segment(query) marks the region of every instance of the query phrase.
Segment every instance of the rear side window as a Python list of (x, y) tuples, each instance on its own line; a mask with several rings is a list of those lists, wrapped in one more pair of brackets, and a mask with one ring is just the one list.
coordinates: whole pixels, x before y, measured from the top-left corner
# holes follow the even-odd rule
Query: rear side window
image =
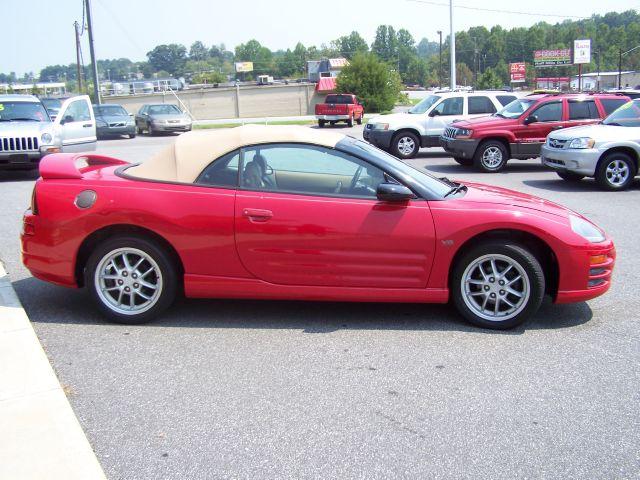
[(239, 152), (240, 151), (236, 150), (225, 155), (217, 159), (206, 167), (196, 180), (195, 184), (203, 185), (235, 188), (238, 184)]
[(587, 101), (568, 101), (569, 109), (569, 120), (596, 119), (600, 118), (599, 113), (596, 106), (595, 101), (591, 100)]
[(433, 111), (445, 116), (450, 115), (463, 115), (463, 97), (451, 97), (444, 100), (433, 109)]
[(602, 105), (605, 111), (605, 113), (607, 116), (624, 104), (628, 102), (623, 99), (612, 98), (610, 99), (600, 99)]
[(495, 113), (496, 109), (492, 102), (488, 97), (484, 96), (472, 96), (468, 98), (468, 113), (471, 114)]
[(537, 116), (539, 122), (543, 122), (562, 121), (562, 102), (550, 102), (544, 104), (535, 110), (532, 114)]
[(503, 106), (505, 106), (513, 101), (517, 99), (517, 97), (513, 95), (497, 95), (496, 98), (500, 103)]

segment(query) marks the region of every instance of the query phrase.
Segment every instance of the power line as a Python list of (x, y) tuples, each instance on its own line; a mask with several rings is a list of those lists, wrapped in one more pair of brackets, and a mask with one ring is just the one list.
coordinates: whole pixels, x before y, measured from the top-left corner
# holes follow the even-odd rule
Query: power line
[[(521, 15), (544, 17), (564, 18), (587, 19), (591, 17), (572, 15), (549, 14), (534, 12), (517, 11), (476, 7), (455, 4), (454, 8), (478, 11), (482, 11), (496, 13), (516, 14)], [(407, 2), (411, 2), (438, 6), (449, 7), (449, 3), (425, 0), (406, 0)]]

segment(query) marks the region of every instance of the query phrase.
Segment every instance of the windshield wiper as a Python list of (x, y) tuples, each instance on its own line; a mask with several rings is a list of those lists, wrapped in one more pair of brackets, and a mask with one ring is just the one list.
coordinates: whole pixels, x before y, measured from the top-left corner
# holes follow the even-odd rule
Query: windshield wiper
[(623, 126), (622, 124), (615, 122), (608, 123), (600, 122), (604, 125), (613, 126)]
[(494, 114), (494, 115), (499, 117), (506, 118), (508, 118), (502, 114), (498, 112), (497, 112), (495, 113)]
[(466, 185), (460, 183), (455, 186), (445, 194), (443, 198), (446, 198), (447, 196), (459, 193), (461, 191), (465, 191), (468, 189)]

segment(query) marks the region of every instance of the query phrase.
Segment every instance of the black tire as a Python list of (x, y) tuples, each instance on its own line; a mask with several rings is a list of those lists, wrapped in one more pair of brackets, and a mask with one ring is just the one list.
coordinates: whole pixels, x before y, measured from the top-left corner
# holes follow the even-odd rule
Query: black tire
[(502, 142), (495, 140), (489, 140), (482, 143), (477, 149), (475, 153), (473, 163), (477, 170), (488, 173), (495, 173), (503, 170), (507, 163), (509, 154), (506, 147)]
[[(414, 158), (417, 154), (420, 148), (420, 140), (413, 132), (399, 132), (392, 139), (390, 151), (393, 155), (401, 159), (407, 159)], [(414, 148), (410, 148), (412, 144)]]
[(564, 180), (568, 182), (577, 182), (583, 179), (584, 175), (577, 174), (573, 172), (567, 171), (557, 171), (558, 176)]
[(318, 120), (318, 127), (320, 128), (324, 128), (325, 124), (325, 120)]
[(335, 126), (336, 125), (336, 121), (329, 121), (329, 122), (331, 126)]
[[(155, 242), (144, 237), (131, 235), (123, 235), (107, 239), (95, 247), (85, 266), (84, 273), (85, 284), (102, 314), (111, 321), (124, 324), (141, 324), (153, 320), (169, 307), (174, 301), (178, 286), (178, 278), (175, 265), (168, 253)], [(118, 311), (100, 296), (107, 297), (108, 293), (100, 293), (96, 278), (96, 271), (103, 260), (119, 249), (125, 249), (142, 252), (154, 261), (161, 275), (156, 276), (155, 269), (147, 278), (151, 284), (155, 278), (156, 283), (161, 285), (153, 303), (145, 310), (138, 313), (122, 313)], [(128, 288), (133, 289), (138, 283), (132, 283), (131, 287), (122, 286), (118, 287), (115, 282), (123, 282), (120, 280), (107, 280), (113, 288), (124, 289)], [(131, 269), (127, 274), (123, 281), (135, 282), (136, 277)], [(131, 295), (123, 292), (119, 295), (122, 300), (130, 301)], [(144, 290), (142, 286), (138, 289), (146, 295), (155, 296), (150, 290)], [(154, 266), (150, 263), (143, 263), (140, 267)], [(131, 253), (132, 262), (136, 259), (135, 253)], [(143, 297), (134, 296), (138, 301)]]
[[(542, 301), (545, 290), (545, 280), (544, 273), (539, 261), (530, 250), (523, 246), (509, 241), (497, 241), (493, 240), (481, 243), (465, 252), (459, 258), (453, 268), (451, 278), (451, 297), (454, 304), (461, 315), (472, 324), (480, 327), (492, 329), (509, 329), (521, 324), (537, 311)], [(496, 264), (499, 272), (508, 275), (503, 278), (491, 276), (491, 270), (487, 270), (487, 280), (481, 279), (486, 285), (468, 285), (476, 295), (462, 293), (467, 286), (463, 279), (468, 268), (473, 272), (473, 263), (486, 256), (497, 256)], [(516, 307), (511, 313), (507, 313), (510, 307), (505, 303), (498, 301), (499, 309), (501, 304), (507, 307), (503, 320), (498, 317), (494, 319), (483, 318), (480, 313), (470, 307), (468, 303), (473, 304), (474, 299), (484, 302), (485, 298), (490, 295), (506, 299)], [(522, 280), (516, 280), (513, 290), (520, 290), (524, 297), (520, 305), (517, 297), (508, 292), (503, 296), (506, 288), (497, 282), (513, 280), (518, 275), (522, 276)], [(505, 258), (518, 265), (507, 272)], [(495, 306), (496, 301), (489, 297), (487, 307)], [(522, 271), (526, 277), (529, 286), (525, 288), (525, 280)], [(482, 294), (486, 290), (492, 293)], [(528, 297), (523, 294), (528, 290)], [(482, 267), (483, 271), (488, 267)], [(490, 291), (495, 289), (495, 293)]]
[(362, 115), (360, 115), (356, 121), (358, 125), (362, 125), (363, 119)]
[(473, 164), (473, 159), (469, 158), (459, 157), (454, 157), (454, 161), (463, 166), (472, 166)]
[(143, 131), (139, 126), (136, 126), (136, 133), (140, 135), (144, 132)]
[[(612, 191), (618, 191), (627, 189), (632, 183), (637, 172), (635, 163), (631, 156), (623, 152), (613, 152), (608, 154), (599, 161), (596, 171), (595, 177), (598, 184), (604, 189)], [(626, 171), (626, 177), (623, 179), (615, 174), (615, 167), (620, 172)]]
[(132, 139), (136, 137), (136, 134), (134, 133), (132, 134), (128, 134), (128, 136), (131, 140)]
[(149, 136), (154, 136), (156, 132), (155, 132), (150, 124), (147, 127), (147, 132)]
[(348, 127), (353, 127), (354, 123), (354, 121), (353, 116), (350, 116), (346, 123)]

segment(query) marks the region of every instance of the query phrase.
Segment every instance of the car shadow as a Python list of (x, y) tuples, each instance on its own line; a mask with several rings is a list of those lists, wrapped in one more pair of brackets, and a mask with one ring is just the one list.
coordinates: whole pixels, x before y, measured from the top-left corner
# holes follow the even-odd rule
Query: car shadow
[(477, 170), (472, 166), (463, 166), (458, 164), (452, 159), (452, 164), (443, 165), (435, 164), (437, 165), (425, 164), (424, 167), (430, 171), (442, 173), (475, 173), (479, 175), (485, 175), (489, 176), (498, 175), (503, 175), (513, 173), (520, 173), (543, 172), (554, 173), (541, 165), (521, 163), (508, 164), (506, 168), (500, 172), (494, 173), (481, 172)]
[[(198, 300), (180, 298), (171, 308), (152, 323), (136, 327), (121, 325), (122, 329), (153, 327), (265, 329), (292, 329), (314, 334), (329, 333), (341, 330), (404, 330), (427, 331), (453, 331), (477, 334), (519, 335), (528, 330), (553, 330), (580, 326), (590, 321), (594, 313), (585, 302), (566, 305), (554, 305), (546, 298), (537, 314), (524, 325), (507, 331), (500, 331), (477, 328), (464, 321), (451, 306), (434, 304), (370, 303), (234, 300)], [(85, 289), (72, 290), (46, 283), (30, 277), (12, 283), (23, 304), (31, 321), (37, 324), (88, 324), (112, 326), (100, 313)]]
[(39, 168), (27, 170), (4, 170), (0, 171), (0, 182), (32, 181), (36, 180), (39, 176)]
[[(576, 182), (568, 182), (557, 177), (557, 179), (531, 180), (523, 180), (522, 183), (528, 186), (541, 189), (562, 192), (597, 192), (606, 193), (607, 191), (602, 188), (596, 183), (594, 179), (586, 178)], [(640, 179), (636, 179), (632, 185), (625, 191), (632, 191), (640, 189)], [(616, 194), (621, 192), (611, 192)]]

